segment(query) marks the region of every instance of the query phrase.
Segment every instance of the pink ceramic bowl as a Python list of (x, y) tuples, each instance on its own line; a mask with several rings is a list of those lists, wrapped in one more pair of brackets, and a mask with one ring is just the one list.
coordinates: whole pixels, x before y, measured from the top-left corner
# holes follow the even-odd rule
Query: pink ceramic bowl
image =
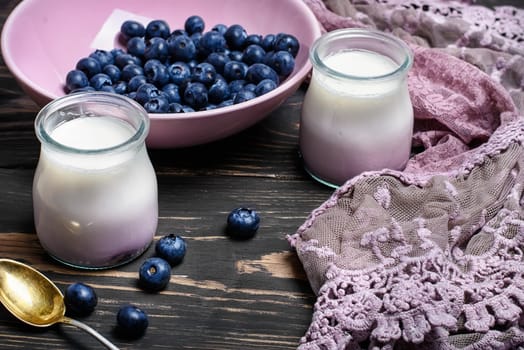
[(182, 27), (186, 18), (197, 13), (206, 21), (206, 30), (219, 23), (229, 25), (237, 23), (243, 25), (249, 33), (265, 34), (283, 32), (293, 34), (299, 39), (301, 47), (296, 59), (295, 70), (277, 89), (247, 102), (214, 110), (181, 114), (150, 114), (151, 127), (147, 142), (148, 146), (154, 148), (166, 148), (185, 147), (209, 142), (229, 136), (258, 122), (279, 106), (294, 93), (311, 69), (308, 57), (309, 47), (320, 34), (320, 28), (312, 12), (301, 0), (222, 0), (218, 1), (200, 0), (111, 0), (97, 1), (75, 0), (24, 0), (14, 10), (6, 21), (1, 38), (2, 53), (6, 64), (25, 92), (41, 106), (64, 94), (63, 86), (67, 72), (74, 68), (78, 60), (96, 49), (109, 49), (119, 46), (118, 33), (121, 22), (131, 17), (141, 20), (145, 24), (152, 19), (165, 19), (172, 29)]

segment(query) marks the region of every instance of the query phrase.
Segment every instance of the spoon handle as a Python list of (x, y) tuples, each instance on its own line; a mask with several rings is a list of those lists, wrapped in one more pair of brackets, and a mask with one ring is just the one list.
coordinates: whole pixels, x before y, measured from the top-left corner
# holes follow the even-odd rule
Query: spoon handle
[(68, 317), (63, 317), (62, 322), (66, 324), (72, 325), (83, 330), (88, 333), (94, 337), (108, 349), (113, 350), (119, 350), (119, 348), (117, 347), (99, 333), (89, 326), (84, 323), (81, 322)]

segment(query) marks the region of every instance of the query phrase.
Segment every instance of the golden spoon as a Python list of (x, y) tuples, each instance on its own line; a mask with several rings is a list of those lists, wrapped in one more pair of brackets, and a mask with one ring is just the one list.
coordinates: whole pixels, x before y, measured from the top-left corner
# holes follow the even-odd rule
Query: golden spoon
[(22, 263), (9, 259), (0, 259), (0, 301), (5, 307), (9, 311), (16, 317), (22, 321), (30, 325), (40, 327), (50, 326), (59, 322), (77, 327), (85, 331), (94, 337), (110, 350), (118, 350), (118, 348), (96, 331), (82, 322), (75, 320), (65, 316), (65, 307), (63, 295), (54, 283), (34, 268)]

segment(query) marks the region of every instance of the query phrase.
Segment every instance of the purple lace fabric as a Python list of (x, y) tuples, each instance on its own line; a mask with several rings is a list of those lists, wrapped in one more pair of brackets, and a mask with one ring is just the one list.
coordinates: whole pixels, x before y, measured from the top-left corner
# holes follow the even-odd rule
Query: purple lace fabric
[(388, 171), (365, 174), (350, 181), (336, 191), (330, 199), (314, 211), (292, 239), (317, 296), (312, 322), (298, 349), (512, 349), (524, 344), (524, 275), (524, 213), (523, 209), (524, 121), (518, 119), (498, 129), (488, 142), (475, 150), (464, 164), (453, 171), (442, 175), (418, 175)]
[(490, 9), (480, 6), (473, 6), (467, 1), (443, 1), (433, 0), (429, 1), (379, 0), (304, 0), (316, 14), (319, 21), (327, 31), (345, 27), (368, 27), (394, 33), (406, 41), (420, 46), (437, 48), (472, 64), (488, 74), (494, 80), (508, 90), (518, 108), (524, 111), (524, 10), (506, 6), (501, 6)]
[[(365, 173), (350, 180), (334, 192), (328, 200), (312, 212), (296, 233), (288, 237), (290, 244), (295, 248), (317, 298), (311, 324), (298, 346), (302, 350), (347, 349), (516, 349), (524, 344), (524, 126), (522, 97), (524, 62), (518, 52), (522, 47), (521, 32), (504, 37), (493, 23), (485, 32), (482, 40), (474, 41), (479, 16), (474, 17), (471, 13), (495, 14), (499, 11), (513, 13), (511, 8), (490, 10), (455, 1), (333, 1), (307, 0), (326, 31), (342, 27), (373, 27), (392, 32), (411, 43), (414, 53), (414, 65), (407, 79), (415, 113), (414, 147), (418, 151), (402, 172), (387, 170)], [(519, 16), (508, 16), (510, 22), (522, 23), (523, 12), (518, 12)], [(450, 29), (446, 37), (442, 35), (442, 22)]]

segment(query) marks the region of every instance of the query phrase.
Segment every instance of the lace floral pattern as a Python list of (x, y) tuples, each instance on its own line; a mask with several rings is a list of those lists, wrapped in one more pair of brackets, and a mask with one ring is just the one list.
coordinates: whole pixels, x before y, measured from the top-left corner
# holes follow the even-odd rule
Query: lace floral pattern
[(524, 10), (506, 6), (499, 6), (494, 9), (473, 5), (468, 1), (420, 0), (407, 1), (399, 0), (305, 0), (326, 31), (342, 28), (355, 27), (374, 28), (395, 34), (407, 42), (420, 46), (437, 48), (476, 66), (489, 75), (492, 80), (500, 84), (508, 90), (520, 111), (524, 111)]
[[(460, 39), (454, 43), (459, 46), (468, 46), (469, 42), (472, 38), (479, 37), (478, 42), (485, 47), (489, 47), (504, 51), (514, 51), (524, 53), (524, 10), (508, 6), (497, 6), (492, 9), (482, 6), (476, 6), (472, 5), (467, 2), (434, 0), (430, 1), (418, 0), (407, 1), (399, 0), (352, 0), (352, 3), (357, 5), (377, 3), (390, 9), (390, 11), (401, 10), (407, 10), (414, 11), (420, 15), (424, 14), (428, 16), (438, 23), (443, 23), (448, 20), (453, 19), (462, 20), (469, 24), (469, 28)], [(404, 28), (409, 30), (409, 26)]]
[[(376, 264), (362, 269), (353, 269), (339, 266), (347, 264), (334, 247), (323, 247), (323, 251), (329, 250), (331, 259), (320, 287), (311, 325), (298, 348), (302, 350), (341, 349), (409, 349), (417, 344), (418, 348), (445, 349), (511, 349), (524, 344), (524, 334), (520, 328), (524, 320), (524, 211), (522, 204), (524, 193), (523, 183), (524, 177), (519, 168), (524, 164), (524, 120), (519, 120), (497, 130), (490, 140), (475, 151), (475, 155), (449, 175), (449, 179), (429, 186), (432, 176), (403, 174), (401, 180), (398, 172), (386, 171), (353, 180), (337, 190), (329, 200), (316, 210), (291, 240), (301, 256), (314, 246), (319, 250), (320, 240), (306, 240), (315, 222), (324, 220), (324, 215), (340, 205), (362, 181), (376, 184), (370, 191), (380, 207), (388, 209), (399, 199), (385, 182), (375, 180), (385, 176), (397, 178), (405, 186), (421, 186), (438, 192), (444, 202), (446, 193), (451, 203), (448, 207), (450, 228), (441, 228), (429, 219), (418, 216), (401, 223), (392, 216), (381, 226), (362, 233), (358, 244), (362, 250), (370, 250)], [(484, 208), (473, 209), (464, 200), (464, 190), (479, 185), (479, 173), (491, 167), (489, 178), (493, 169), (498, 169), (499, 180), (512, 185), (501, 190), (499, 198), (491, 199), (501, 207), (490, 214)], [(455, 334), (477, 334), (479, 339), (468, 345), (458, 346), (449, 340)], [(475, 218), (469, 224), (453, 213), (469, 213)], [(466, 186), (460, 182), (469, 177), (473, 179)], [(320, 226), (335, 225), (331, 217), (328, 225), (325, 221)], [(445, 244), (438, 240), (446, 231)], [(338, 219), (349, 225), (350, 217)], [(512, 163), (512, 170), (506, 167)]]

